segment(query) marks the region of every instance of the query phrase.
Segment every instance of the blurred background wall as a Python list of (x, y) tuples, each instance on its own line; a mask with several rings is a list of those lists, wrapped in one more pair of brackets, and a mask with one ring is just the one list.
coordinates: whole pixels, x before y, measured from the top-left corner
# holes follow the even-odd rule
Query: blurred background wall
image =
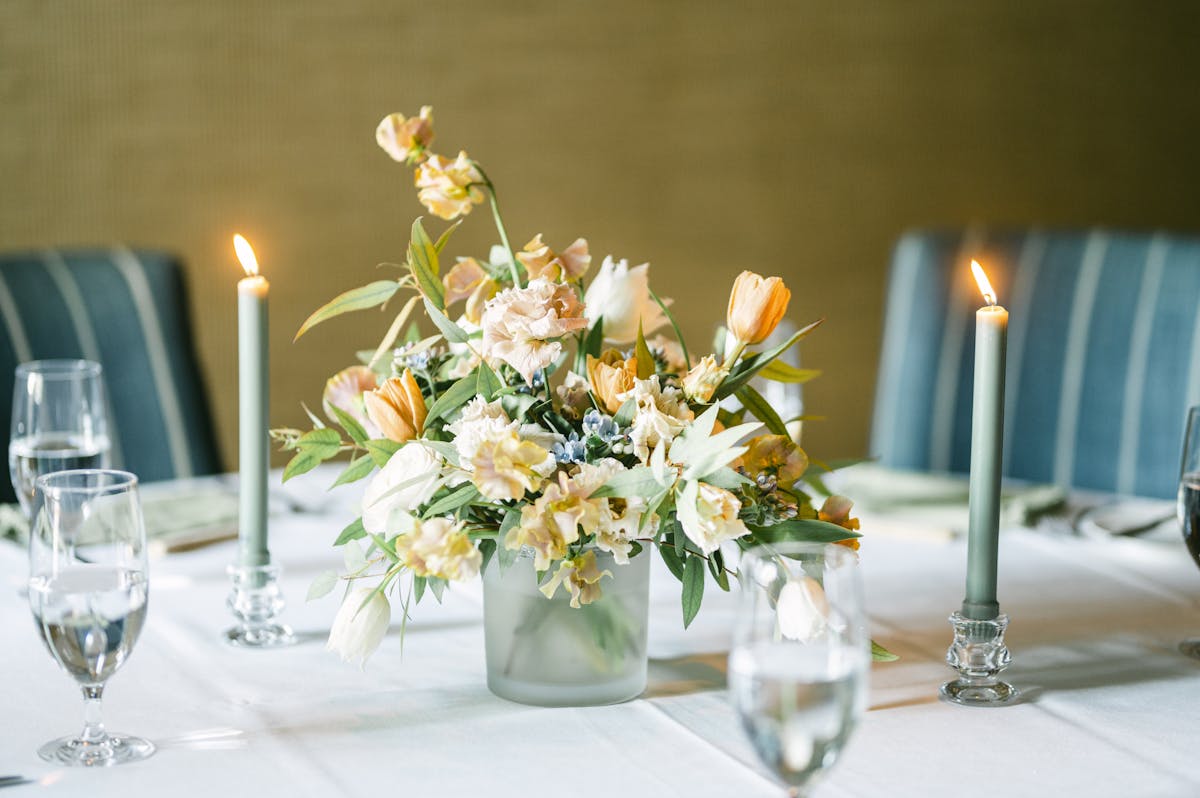
[[(468, 148), (496, 180), (515, 245), (542, 231), (553, 246), (586, 235), (594, 252), (650, 262), (657, 290), (673, 298), (693, 349), (706, 348), (732, 279), (742, 268), (783, 275), (793, 290), (791, 317), (801, 324), (824, 315), (827, 324), (803, 344), (804, 365), (827, 370), (807, 391), (807, 410), (830, 418), (806, 427), (805, 447), (823, 456), (864, 455), (878, 353), (886, 262), (895, 237), (908, 226), (983, 223), (1200, 229), (1200, 97), (1195, 47), (1200, 15), (1196, 2), (1040, 2), (935, 0), (814, 2), (468, 1), (457, 2), (208, 0), (204, 2), (7, 0), (0, 5), (0, 248), (121, 242), (177, 250), (187, 261), (202, 366), (215, 407), (227, 468), (236, 458), (235, 262), (229, 236), (240, 230), (253, 242), (272, 285), (272, 414), (275, 425), (302, 424), (301, 399), (317, 407), (324, 379), (381, 336), (390, 319), (376, 313), (337, 320), (292, 344), (292, 335), (309, 312), (337, 292), (373, 279), (377, 262), (402, 260), (410, 222), (420, 212), (408, 170), (390, 161), (373, 143), (374, 125), (387, 113), (434, 105), (440, 151)], [(484, 255), (494, 234), (484, 206), (456, 234), (454, 253)]]

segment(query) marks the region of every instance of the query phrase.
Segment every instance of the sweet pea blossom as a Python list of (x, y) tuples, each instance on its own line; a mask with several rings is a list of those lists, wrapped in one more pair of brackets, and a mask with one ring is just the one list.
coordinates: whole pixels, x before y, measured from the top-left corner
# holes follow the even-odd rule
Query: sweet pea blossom
[(659, 305), (651, 298), (648, 281), (648, 262), (631, 268), (627, 260), (614, 261), (611, 256), (607, 256), (585, 294), (585, 314), (590, 326), (603, 316), (603, 331), (605, 340), (621, 345), (632, 343), (636, 340), (639, 321), (646, 336), (668, 324), (668, 320)]
[(463, 525), (451, 518), (441, 517), (424, 520), (411, 519), (409, 529), (395, 539), (394, 544), (397, 556), (416, 576), (440, 578), (455, 581), (463, 581), (477, 576), (482, 560), (482, 555), (463, 530)]
[(366, 661), (381, 643), (390, 622), (390, 604), (382, 592), (375, 592), (373, 588), (361, 587), (353, 590), (346, 596), (332, 624), (326, 648), (338, 654), (345, 663), (358, 659), (364, 669)]
[(481, 354), (490, 361), (508, 363), (531, 385), (535, 372), (551, 364), (564, 350), (560, 337), (587, 327), (587, 320), (582, 316), (583, 308), (571, 286), (542, 279), (534, 279), (524, 288), (510, 288), (500, 292), (486, 304), (482, 319), (483, 336)]
[(561, 253), (556, 253), (542, 241), (542, 236), (539, 232), (520, 252), (516, 253), (517, 258), (524, 266), (530, 279), (544, 278), (549, 280), (566, 282), (577, 280), (587, 273), (591, 260), (586, 239), (578, 238)]
[(486, 198), (481, 186), (485, 180), (478, 168), (465, 152), (460, 152), (454, 162), (437, 155), (431, 155), (418, 168), (414, 176), (414, 182), (418, 190), (418, 199), (431, 213), (445, 220), (451, 220), (469, 214), (474, 204), (480, 204)]
[(595, 552), (589, 550), (574, 558), (563, 560), (553, 577), (539, 590), (548, 598), (552, 598), (560, 585), (564, 585), (571, 594), (570, 607), (578, 609), (584, 604), (589, 604), (601, 597), (602, 593), (599, 583), (604, 576), (613, 577), (609, 570), (600, 571), (597, 565)]
[(432, 126), (432, 106), (423, 106), (417, 117), (407, 118), (398, 113), (390, 114), (379, 123), (376, 130), (376, 142), (394, 160), (399, 162), (416, 163), (424, 157), (426, 149), (434, 137)]
[(369, 482), (363, 496), (362, 521), (364, 529), (373, 534), (385, 535), (392, 531), (391, 524), (393, 511), (412, 512), (431, 498), (441, 484), (442, 459), (438, 454), (426, 446), (414, 442), (406, 445), (390, 457), (387, 463)]

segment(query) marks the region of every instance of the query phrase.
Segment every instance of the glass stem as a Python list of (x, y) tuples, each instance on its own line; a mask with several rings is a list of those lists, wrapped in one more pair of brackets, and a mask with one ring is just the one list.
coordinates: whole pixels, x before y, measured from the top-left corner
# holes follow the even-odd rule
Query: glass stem
[(103, 684), (98, 685), (84, 685), (83, 690), (85, 705), (84, 727), (79, 739), (86, 743), (99, 743), (107, 737), (102, 720), (102, 702)]

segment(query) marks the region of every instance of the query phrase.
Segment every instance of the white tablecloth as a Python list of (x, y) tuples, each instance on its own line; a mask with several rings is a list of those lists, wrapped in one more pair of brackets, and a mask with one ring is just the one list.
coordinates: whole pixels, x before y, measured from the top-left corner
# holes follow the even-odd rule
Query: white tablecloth
[[(450, 590), (443, 605), (423, 602), (408, 625), (403, 652), (398, 634), (391, 634), (362, 672), (322, 648), (339, 594), (306, 605), (304, 596), (313, 576), (340, 563), (331, 541), (350, 516), (343, 497), (322, 495), (324, 474), (287, 486), (309, 513), (283, 512), (272, 518), (272, 554), (285, 569), (286, 617), (303, 641), (292, 649), (241, 651), (219, 642), (230, 617), (224, 606), (231, 542), (153, 560), (149, 620), (130, 661), (108, 684), (105, 715), (109, 728), (151, 737), (161, 750), (147, 762), (97, 772), (58, 768), (38, 760), (34, 749), (50, 738), (78, 730), (81, 718), (80, 694), (46, 654), (17, 588), (27, 573), (23, 550), (0, 541), (1, 775), (20, 774), (37, 782), (12, 789), (11, 795), (438, 796), (778, 796), (782, 793), (761, 771), (725, 699), (724, 670), (733, 603), (710, 583), (700, 617), (686, 633), (681, 627), (677, 583), (656, 571), (652, 587), (650, 687), (642, 698), (619, 706), (548, 710), (509, 703), (486, 691), (479, 585)], [(1015, 663), (1007, 674), (1029, 700), (1006, 709), (968, 709), (940, 703), (935, 693), (951, 672), (941, 663), (951, 634), (945, 618), (961, 601), (966, 548), (961, 541), (872, 537), (868, 523), (863, 555), (874, 635), (903, 658), (873, 667), (870, 708), (843, 758), (817, 791), (817, 796), (1200, 796), (1200, 665), (1176, 653), (1177, 641), (1200, 630), (1200, 575), (1181, 543), (1063, 538), (1018, 529), (1004, 533), (999, 598), (1012, 619), (1009, 639)]]

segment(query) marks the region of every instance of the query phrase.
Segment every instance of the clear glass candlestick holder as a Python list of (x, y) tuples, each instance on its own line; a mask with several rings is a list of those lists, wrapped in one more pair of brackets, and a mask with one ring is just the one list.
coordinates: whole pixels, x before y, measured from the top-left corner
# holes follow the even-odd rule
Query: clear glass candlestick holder
[(237, 624), (224, 632), (226, 640), (231, 645), (250, 648), (268, 648), (294, 644), (296, 640), (290, 627), (277, 621), (285, 605), (278, 581), (281, 569), (278, 565), (250, 566), (233, 564), (226, 569), (233, 584), (226, 604), (237, 619)]
[(947, 652), (946, 663), (960, 673), (960, 677), (941, 686), (940, 695), (944, 700), (964, 706), (1003, 706), (1013, 703), (1019, 694), (1016, 688), (998, 678), (998, 674), (1010, 664), (1011, 656), (1003, 640), (1009, 618), (1004, 613), (991, 620), (973, 620), (956, 611), (948, 619), (954, 631), (954, 639)]

